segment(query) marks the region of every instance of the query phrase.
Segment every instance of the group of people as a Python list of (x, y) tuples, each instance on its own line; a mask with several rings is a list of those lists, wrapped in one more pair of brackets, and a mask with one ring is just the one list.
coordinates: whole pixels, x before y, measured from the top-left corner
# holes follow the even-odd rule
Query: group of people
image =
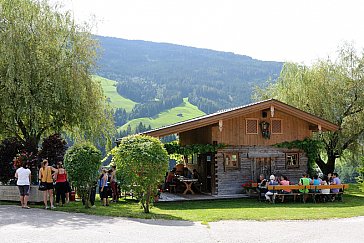
[[(63, 166), (62, 162), (57, 163), (56, 167), (50, 166), (48, 160), (44, 159), (41, 163), (41, 167), (39, 170), (38, 178), (41, 185), (39, 189), (43, 191), (43, 200), (45, 209), (54, 209), (58, 206), (62, 206), (69, 202), (69, 196), (71, 189), (66, 169)], [(97, 181), (91, 191), (89, 200), (92, 206), (95, 207), (96, 188), (98, 185), (101, 201), (103, 206), (109, 206), (109, 197), (111, 197), (111, 202), (117, 202), (120, 194), (117, 183), (116, 174), (116, 166), (112, 166), (110, 170), (104, 168)], [(30, 208), (28, 204), (29, 199), (31, 176), (31, 172), (29, 168), (27, 168), (27, 164), (25, 161), (21, 167), (16, 170), (15, 175), (20, 194), (21, 207), (26, 209)], [(55, 201), (56, 205), (54, 205), (54, 189), (55, 191)]]
[[(182, 171), (177, 171), (176, 167), (175, 166), (172, 170), (166, 173), (164, 187), (165, 190), (168, 191), (170, 187), (170, 185), (174, 185), (177, 186), (179, 177), (182, 176), (183, 178), (194, 179), (198, 180), (200, 182), (201, 180), (200, 175), (196, 169), (193, 169), (192, 173), (187, 167), (183, 167)], [(198, 188), (193, 188), (196, 189)]]
[[(62, 162), (58, 162), (56, 168), (49, 166), (48, 160), (43, 160), (39, 171), (38, 178), (40, 182), (43, 186), (43, 199), (45, 210), (49, 208), (54, 209), (53, 191), (55, 186), (56, 192), (56, 204), (59, 205), (61, 199), (62, 205), (69, 202), (69, 194), (71, 191), (70, 185), (67, 179), (67, 173), (63, 166)], [(22, 208), (29, 209), (28, 202), (29, 198), (31, 177), (31, 172), (29, 168), (27, 168), (27, 163), (23, 162), (21, 167), (16, 170), (15, 175), (20, 194), (20, 200)], [(49, 197), (50, 207), (48, 205), (48, 199)]]
[[(272, 196), (274, 200), (274, 198), (276, 193), (273, 191), (267, 189), (268, 185), (290, 185), (291, 183), (285, 175), (281, 175), (278, 179), (273, 175), (269, 176), (269, 180), (265, 179), (264, 175), (260, 175), (258, 182), (258, 186), (259, 196), (261, 193), (265, 193), (265, 197), (267, 201), (272, 202)], [(329, 173), (328, 175), (324, 175), (320, 178), (316, 175), (309, 177), (307, 173), (303, 173), (302, 178), (299, 178), (298, 185), (340, 185), (341, 181), (337, 173)], [(323, 198), (326, 200), (335, 200), (335, 197), (330, 198), (328, 195), (331, 193), (338, 193), (339, 189), (322, 189), (318, 192), (326, 196)], [(307, 197), (303, 199), (306, 200), (308, 195), (307, 194), (310, 191), (307, 189), (302, 189), (298, 190), (302, 193), (305, 193), (305, 197)], [(281, 190), (280, 194), (291, 194), (291, 189)], [(284, 200), (284, 196), (282, 196), (281, 199), (282, 203)]]
[[(103, 169), (98, 181), (99, 191), (100, 199), (101, 197), (102, 206), (109, 206), (109, 197), (111, 197), (111, 202), (117, 202), (120, 195), (120, 194), (117, 182), (116, 173), (116, 166), (112, 166), (110, 170), (109, 170), (105, 168)], [(93, 207), (94, 205), (95, 197), (93, 196), (92, 200), (90, 200)]]

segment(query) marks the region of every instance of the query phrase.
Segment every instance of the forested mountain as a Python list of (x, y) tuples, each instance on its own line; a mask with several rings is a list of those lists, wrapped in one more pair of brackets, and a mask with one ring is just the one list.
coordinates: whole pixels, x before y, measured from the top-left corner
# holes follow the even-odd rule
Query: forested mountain
[(108, 37), (94, 36), (100, 41), (101, 51), (101, 56), (98, 62), (99, 69), (97, 71), (98, 75), (117, 81), (117, 90), (122, 96), (138, 103), (130, 114), (132, 118), (155, 115), (164, 109), (168, 109), (181, 103), (184, 97), (188, 97), (190, 102), (206, 113), (211, 113), (220, 109), (243, 105), (250, 102), (252, 88), (256, 85), (260, 85), (269, 79), (277, 79), (283, 64), (279, 62), (255, 60), (250, 57), (236, 54), (163, 43), (129, 40)]

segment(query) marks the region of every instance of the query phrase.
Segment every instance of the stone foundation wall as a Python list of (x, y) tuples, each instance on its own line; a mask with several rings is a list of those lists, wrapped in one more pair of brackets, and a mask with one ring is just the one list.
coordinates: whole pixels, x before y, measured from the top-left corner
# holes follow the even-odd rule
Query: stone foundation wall
[[(19, 197), (20, 196), (18, 187), (16, 186), (0, 185), (0, 202), (1, 200), (6, 201), (18, 201), (20, 200)], [(30, 202), (42, 202), (43, 200), (43, 192), (38, 190), (38, 186), (31, 186), (30, 190), (29, 201)]]
[[(307, 172), (307, 164), (308, 160), (306, 155), (303, 151), (295, 149), (278, 148), (267, 146), (235, 146), (222, 149), (217, 152), (215, 159), (215, 171), (216, 183), (215, 194), (220, 195), (227, 195), (243, 193), (243, 189), (242, 184), (251, 180), (255, 182), (258, 179), (253, 175), (257, 173), (253, 171), (255, 168), (254, 164), (256, 158), (270, 158), (271, 162), (271, 174), (274, 174), (275, 176), (286, 175), (290, 181), (296, 184), (301, 177), (303, 172)], [(224, 153), (239, 153), (239, 162), (237, 168), (224, 167)], [(299, 153), (299, 167), (295, 168), (286, 168), (286, 153)]]

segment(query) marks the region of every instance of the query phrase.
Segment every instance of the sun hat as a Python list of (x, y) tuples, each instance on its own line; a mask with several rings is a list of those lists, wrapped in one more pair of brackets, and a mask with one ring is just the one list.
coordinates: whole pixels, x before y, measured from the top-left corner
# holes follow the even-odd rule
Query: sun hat
[(271, 175), (270, 178), (270, 180), (275, 180), (275, 176), (273, 175)]

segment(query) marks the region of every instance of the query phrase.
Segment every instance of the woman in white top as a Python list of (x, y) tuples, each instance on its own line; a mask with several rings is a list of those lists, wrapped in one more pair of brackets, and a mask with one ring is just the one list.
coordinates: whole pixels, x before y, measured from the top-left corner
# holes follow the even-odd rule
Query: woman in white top
[[(329, 196), (330, 192), (330, 189), (321, 189), (321, 193), (323, 197), (324, 202), (328, 201), (329, 200), (330, 200)], [(328, 178), (325, 174), (321, 182), (321, 185), (329, 185), (328, 180)]]
[(30, 186), (31, 176), (31, 172), (27, 167), (27, 166), (26, 162), (23, 162), (21, 167), (16, 170), (15, 176), (17, 179), (17, 185), (19, 189), (20, 195), (20, 200), (22, 208), (28, 209), (31, 208), (27, 205), (29, 196)]

